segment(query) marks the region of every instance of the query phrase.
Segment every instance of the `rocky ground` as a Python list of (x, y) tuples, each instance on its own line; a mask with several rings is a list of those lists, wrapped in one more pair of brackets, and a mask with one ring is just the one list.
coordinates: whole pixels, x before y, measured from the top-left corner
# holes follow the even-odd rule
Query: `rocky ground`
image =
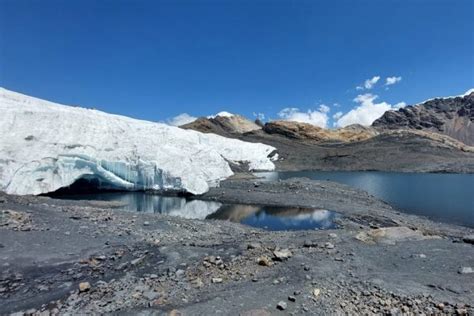
[(474, 231), (467, 228), (436, 223), (423, 218), (402, 214), (364, 192), (331, 182), (294, 179), (279, 182), (261, 183), (252, 178), (227, 181), (200, 198), (231, 202), (312, 207), (336, 209), (344, 215), (339, 221), (340, 230), (271, 232), (256, 229), (225, 221), (189, 220), (157, 214), (136, 214), (114, 210), (112, 203), (58, 200), (45, 197), (26, 197), (0, 195), (0, 314), (52, 315), (61, 314), (96, 313), (176, 315), (255, 315), (348, 313), (353, 314), (454, 314), (465, 315), (474, 313)]
[(277, 149), (280, 159), (275, 162), (278, 171), (312, 170), (335, 171), (381, 171), (470, 173), (474, 173), (474, 152), (471, 147), (462, 149), (447, 144), (440, 140), (436, 140), (432, 137), (427, 137), (415, 132), (405, 131), (388, 132), (362, 141), (346, 143), (316, 143), (305, 140), (292, 139), (280, 135), (268, 134), (261, 131), (254, 131), (240, 135), (239, 139), (250, 142), (257, 142), (273, 146)]

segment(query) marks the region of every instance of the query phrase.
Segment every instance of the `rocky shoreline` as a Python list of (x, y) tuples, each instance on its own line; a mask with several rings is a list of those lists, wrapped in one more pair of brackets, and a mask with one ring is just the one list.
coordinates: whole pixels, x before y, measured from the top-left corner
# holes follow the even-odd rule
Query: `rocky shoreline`
[(472, 314), (474, 305), (474, 230), (464, 227), (433, 222), (427, 219), (398, 212), (365, 192), (332, 182), (292, 179), (279, 182), (264, 182), (242, 178), (227, 181), (198, 198), (223, 202), (310, 207), (336, 210), (343, 215), (339, 223), (340, 229), (324, 230), (270, 232), (225, 221), (190, 220), (158, 214), (139, 214), (114, 210), (117, 205), (105, 202), (57, 200), (46, 197), (0, 195), (0, 314), (41, 315), (103, 313), (157, 315), (250, 315), (362, 313), (367, 314)]

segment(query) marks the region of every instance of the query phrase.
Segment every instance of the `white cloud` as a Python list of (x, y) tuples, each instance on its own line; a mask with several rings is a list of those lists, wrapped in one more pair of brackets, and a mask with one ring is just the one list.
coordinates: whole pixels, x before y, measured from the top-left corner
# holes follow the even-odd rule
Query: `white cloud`
[(190, 123), (196, 120), (197, 118), (186, 113), (182, 113), (172, 118), (167, 120), (168, 125), (179, 126)]
[(395, 84), (401, 81), (402, 79), (402, 77), (400, 76), (396, 77), (398, 76), (391, 76), (393, 77), (388, 77), (386, 78), (386, 82), (385, 84), (386, 86)]
[(376, 119), (383, 115), (386, 111), (400, 108), (406, 106), (406, 102), (400, 102), (392, 106), (391, 104), (384, 102), (376, 103), (374, 102), (379, 96), (368, 93), (366, 94), (358, 95), (353, 101), (360, 104), (345, 114), (337, 118), (333, 118), (337, 121), (333, 124), (338, 127), (344, 127), (353, 124), (359, 124), (367, 126), (371, 125)]
[(372, 89), (375, 85), (380, 79), (380, 76), (375, 76), (370, 79), (365, 80), (364, 84), (360, 86), (357, 86), (356, 89), (357, 90)]
[(278, 114), (279, 117), (284, 120), (308, 123), (319, 127), (326, 128), (329, 119), (328, 114), (331, 108), (321, 103), (318, 110), (309, 110), (305, 112), (300, 111), (299, 108), (285, 108), (281, 110)]

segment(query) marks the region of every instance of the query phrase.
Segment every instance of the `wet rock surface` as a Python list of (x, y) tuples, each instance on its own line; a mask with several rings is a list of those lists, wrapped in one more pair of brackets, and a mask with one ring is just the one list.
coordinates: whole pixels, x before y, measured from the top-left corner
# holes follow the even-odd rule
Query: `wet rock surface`
[[(358, 191), (338, 184), (300, 179), (254, 185), (255, 179), (226, 181), (222, 187), (211, 191), (203, 198), (244, 201), (257, 204), (264, 200), (290, 206), (307, 206), (333, 203), (344, 216), (337, 230), (286, 231), (272, 232), (255, 229), (230, 222), (190, 220), (158, 214), (140, 214), (115, 211), (108, 205), (37, 197), (1, 195), (0, 211), (26, 213), (31, 230), (12, 229), (4, 224), (0, 227), (0, 314), (19, 312), (28, 315), (42, 315), (104, 313), (171, 315), (250, 315), (347, 313), (352, 314), (473, 314), (474, 301), (473, 246), (466, 237), (473, 234), (472, 229), (435, 223), (425, 219), (398, 213), (386, 204)], [(352, 200), (352, 206), (345, 205)]]

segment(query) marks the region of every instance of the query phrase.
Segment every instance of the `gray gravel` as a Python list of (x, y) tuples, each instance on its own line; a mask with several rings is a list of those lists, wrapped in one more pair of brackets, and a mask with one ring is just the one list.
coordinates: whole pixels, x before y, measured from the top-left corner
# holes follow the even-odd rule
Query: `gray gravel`
[(423, 218), (402, 214), (363, 192), (335, 183), (299, 179), (255, 185), (255, 180), (228, 180), (202, 197), (227, 202), (322, 207), (337, 210), (344, 215), (340, 223), (341, 229), (328, 230), (268, 232), (225, 221), (189, 220), (157, 214), (137, 214), (115, 211), (114, 204), (59, 200), (42, 197), (19, 197), (0, 194), (0, 314), (16, 313), (36, 315), (98, 313), (172, 315), (255, 315), (347, 313), (352, 314), (472, 314), (474, 303), (474, 274), (468, 272), (474, 265), (472, 229), (432, 222)]

